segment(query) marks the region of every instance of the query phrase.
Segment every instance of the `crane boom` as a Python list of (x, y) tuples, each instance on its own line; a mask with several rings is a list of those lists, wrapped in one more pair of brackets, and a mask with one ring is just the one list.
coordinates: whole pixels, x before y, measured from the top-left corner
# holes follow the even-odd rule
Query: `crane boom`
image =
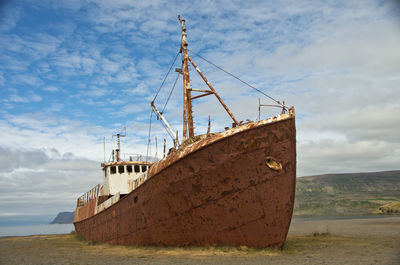
[(163, 124), (164, 124), (167, 131), (170, 136), (173, 140), (173, 141), (177, 141), (178, 146), (180, 144), (179, 139), (172, 129), (171, 127), (162, 114), (157, 108), (154, 104), (154, 102), (151, 102), (151, 105), (153, 109), (157, 114), (157, 115), (161, 120)]

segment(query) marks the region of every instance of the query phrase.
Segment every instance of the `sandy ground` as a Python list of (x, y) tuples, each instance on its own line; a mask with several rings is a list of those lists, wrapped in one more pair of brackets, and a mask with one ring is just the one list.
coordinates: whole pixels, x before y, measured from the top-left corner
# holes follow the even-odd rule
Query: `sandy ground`
[(0, 264), (151, 264), (225, 264), (229, 265), (240, 264), (351, 264), (400, 264), (400, 217), (387, 217), (383, 218), (336, 220), (293, 220), (285, 246), (282, 251), (274, 249), (251, 249), (244, 247), (170, 248), (148, 247), (131, 247), (113, 246), (102, 244), (95, 244), (80, 239), (74, 235), (54, 235), (19, 237), (8, 237), (0, 238)]

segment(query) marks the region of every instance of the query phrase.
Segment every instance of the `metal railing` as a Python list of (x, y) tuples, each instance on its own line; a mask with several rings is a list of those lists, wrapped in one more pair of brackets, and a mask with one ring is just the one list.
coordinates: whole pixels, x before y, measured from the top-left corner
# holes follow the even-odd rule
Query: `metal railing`
[(92, 200), (98, 198), (100, 192), (101, 195), (103, 186), (100, 186), (100, 184), (97, 184), (97, 185), (87, 192), (81, 196), (77, 199), (77, 207), (82, 206), (83, 206)]
[(120, 155), (124, 158), (121, 160), (125, 161), (129, 161), (129, 160), (131, 156), (133, 161), (146, 162), (152, 162), (150, 163), (156, 162), (160, 159), (157, 158), (152, 156), (148, 156), (134, 153), (123, 153)]

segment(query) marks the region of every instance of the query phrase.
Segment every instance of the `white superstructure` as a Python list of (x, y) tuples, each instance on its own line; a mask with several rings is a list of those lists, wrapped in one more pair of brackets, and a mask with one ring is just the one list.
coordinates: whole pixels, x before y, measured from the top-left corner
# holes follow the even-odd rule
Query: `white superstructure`
[(151, 163), (140, 161), (120, 161), (118, 162), (113, 162), (105, 164), (102, 164), (103, 170), (104, 182), (103, 186), (102, 195), (107, 195), (112, 196), (118, 193), (122, 195), (130, 192), (136, 187), (142, 183), (147, 177), (147, 173)]

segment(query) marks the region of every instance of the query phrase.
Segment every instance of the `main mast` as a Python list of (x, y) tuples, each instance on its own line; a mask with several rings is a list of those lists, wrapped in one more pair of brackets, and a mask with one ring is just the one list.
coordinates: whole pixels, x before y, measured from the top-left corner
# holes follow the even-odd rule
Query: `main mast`
[[(232, 125), (233, 126), (239, 125), (239, 123), (233, 115), (227, 106), (222, 100), (216, 91), (201, 72), (190, 56), (188, 54), (187, 33), (186, 35), (185, 20), (178, 17), (181, 24), (182, 35), (182, 39), (180, 51), (182, 55), (183, 73), (183, 135), (182, 139), (183, 141), (194, 136), (193, 116), (192, 111), (192, 100), (202, 97), (210, 95), (215, 95), (219, 102), (220, 102), (234, 122)], [(209, 88), (209, 90), (197, 89), (192, 89), (190, 86), (189, 63), (190, 62), (206, 84)], [(166, 128), (171, 137), (179, 144), (178, 138), (162, 115), (155, 106), (154, 99), (151, 103), (152, 109), (156, 112), (158, 117), (160, 117)], [(193, 97), (191, 95), (191, 91), (198, 92), (203, 92), (203, 94), (197, 95)], [(182, 73), (181, 68), (178, 72)]]
[(182, 34), (182, 41), (181, 45), (182, 61), (184, 69), (183, 70), (183, 128), (183, 140), (187, 139), (187, 129), (189, 132), (189, 138), (193, 137), (194, 135), (193, 119), (192, 112), (191, 92), (190, 87), (190, 78), (188, 64), (188, 59), (187, 48), (188, 46), (187, 41), (187, 37), (185, 25), (185, 20), (180, 18), (180, 16), (177, 16), (181, 24)]

